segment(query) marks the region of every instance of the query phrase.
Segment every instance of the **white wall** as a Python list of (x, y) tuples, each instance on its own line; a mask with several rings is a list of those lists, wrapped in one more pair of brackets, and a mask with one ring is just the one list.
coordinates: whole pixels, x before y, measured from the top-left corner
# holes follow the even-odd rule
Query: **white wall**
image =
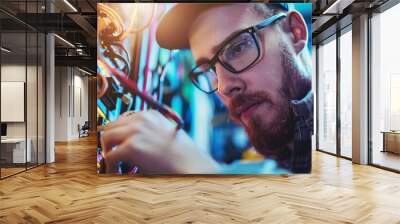
[(79, 138), (78, 124), (83, 125), (85, 121), (88, 121), (88, 78), (84, 76), (84, 74), (75, 68), (67, 67), (56, 67), (55, 98), (55, 141), (68, 141)]
[(69, 105), (68, 106), (69, 95), (68, 97), (69, 89), (68, 91), (70, 80), (69, 82), (70, 76), (69, 78), (68, 71), (69, 71), (67, 67), (56, 67), (55, 70), (55, 111), (54, 115), (55, 119), (55, 141), (68, 141), (68, 121), (69, 113), (68, 109)]
[[(78, 124), (83, 125), (85, 121), (88, 121), (88, 78), (80, 75), (84, 75), (85, 74), (81, 73), (79, 71), (75, 69), (74, 81), (73, 86), (74, 84), (74, 90), (73, 94), (76, 94), (72, 97), (74, 98), (74, 103), (72, 125), (72, 136), (77, 137), (79, 133), (77, 128)], [(78, 71), (79, 72), (78, 74), (77, 76), (76, 72)]]

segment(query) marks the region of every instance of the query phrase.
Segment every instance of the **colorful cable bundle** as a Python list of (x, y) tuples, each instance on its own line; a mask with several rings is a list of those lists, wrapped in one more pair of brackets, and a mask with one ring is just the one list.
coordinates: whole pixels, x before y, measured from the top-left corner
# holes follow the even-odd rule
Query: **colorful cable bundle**
[(177, 129), (178, 129), (182, 128), (184, 123), (182, 119), (170, 108), (167, 106), (160, 103), (155, 100), (150, 96), (138, 90), (137, 85), (136, 83), (131, 80), (127, 78), (127, 75), (115, 68), (100, 60), (98, 60), (98, 64), (110, 71), (110, 74), (114, 75), (116, 78), (120, 80), (122, 86), (123, 86), (128, 89), (127, 90), (131, 91), (133, 95), (136, 95), (143, 99), (142, 100), (147, 102), (151, 107), (157, 110), (164, 115), (169, 118), (173, 120), (177, 123)]

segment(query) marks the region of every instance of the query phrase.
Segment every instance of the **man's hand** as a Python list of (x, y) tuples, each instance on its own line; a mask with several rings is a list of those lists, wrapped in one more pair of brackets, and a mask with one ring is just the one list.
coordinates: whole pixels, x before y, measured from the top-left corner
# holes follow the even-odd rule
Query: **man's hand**
[(108, 173), (115, 173), (118, 169), (118, 164), (121, 161), (131, 167), (137, 165), (141, 173), (153, 173), (157, 174), (168, 173), (188, 174), (209, 173), (216, 173), (219, 168), (218, 164), (208, 155), (200, 151), (194, 144), (188, 135), (182, 130), (176, 130), (175, 125), (157, 111), (152, 110), (135, 113), (125, 113), (117, 120), (107, 125), (101, 138), (101, 142), (104, 154), (106, 169)]

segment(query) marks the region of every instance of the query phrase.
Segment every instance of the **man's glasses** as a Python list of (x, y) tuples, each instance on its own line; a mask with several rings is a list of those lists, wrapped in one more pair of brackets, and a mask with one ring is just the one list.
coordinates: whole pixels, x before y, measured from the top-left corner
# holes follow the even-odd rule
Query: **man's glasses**
[(262, 49), (259, 38), (256, 34), (257, 31), (270, 25), (282, 18), (286, 17), (286, 13), (279, 13), (264, 20), (260, 23), (256, 25), (243, 30), (233, 36), (227, 40), (225, 45), (220, 48), (210, 61), (202, 63), (194, 68), (189, 75), (194, 85), (202, 91), (208, 94), (215, 92), (218, 86), (218, 79), (215, 66), (218, 61), (224, 68), (233, 73), (238, 74), (250, 68), (255, 64), (262, 54)]

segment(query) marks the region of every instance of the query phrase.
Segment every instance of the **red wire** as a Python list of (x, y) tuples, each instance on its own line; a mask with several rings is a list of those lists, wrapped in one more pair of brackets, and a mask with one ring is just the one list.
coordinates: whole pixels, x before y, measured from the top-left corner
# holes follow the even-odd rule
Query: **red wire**
[(177, 124), (177, 129), (181, 129), (183, 125), (183, 121), (172, 109), (167, 106), (160, 103), (155, 100), (150, 96), (145, 93), (140, 91), (138, 88), (136, 83), (129, 79), (128, 79), (126, 74), (125, 74), (121, 71), (111, 66), (104, 62), (103, 63), (105, 66), (112, 74), (118, 78), (123, 86), (131, 90), (134, 94), (139, 96), (144, 101), (149, 104), (152, 108), (156, 109), (161, 113), (175, 121)]

